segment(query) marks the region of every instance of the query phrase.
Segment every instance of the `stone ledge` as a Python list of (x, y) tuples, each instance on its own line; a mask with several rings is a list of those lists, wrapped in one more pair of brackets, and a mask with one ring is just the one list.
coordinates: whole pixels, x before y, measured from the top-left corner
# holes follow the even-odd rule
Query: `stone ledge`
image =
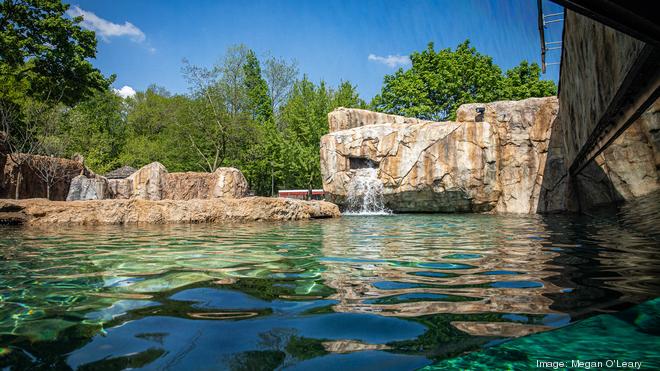
[(59, 223), (85, 225), (122, 224), (210, 223), (229, 221), (282, 221), (340, 217), (340, 212), (336, 205), (323, 201), (308, 201), (261, 197), (249, 197), (240, 199), (222, 198), (214, 199), (168, 200), (153, 201), (147, 200), (93, 200), (73, 202), (51, 201), (44, 199), (0, 200), (0, 216), (14, 224), (39, 225)]

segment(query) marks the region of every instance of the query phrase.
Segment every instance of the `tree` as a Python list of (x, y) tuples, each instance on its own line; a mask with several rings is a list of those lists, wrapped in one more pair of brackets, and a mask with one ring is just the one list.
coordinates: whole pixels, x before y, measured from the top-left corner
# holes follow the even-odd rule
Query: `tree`
[[(73, 104), (94, 93), (94, 91), (107, 89), (112, 79), (106, 79), (87, 59), (96, 57), (96, 41), (94, 32), (85, 30), (80, 27), (81, 17), (69, 18), (64, 16), (69, 6), (58, 0), (5, 0), (0, 3), (0, 87), (0, 99), (15, 99), (17, 89), (24, 95), (42, 100), (54, 100), (69, 105)], [(51, 94), (56, 91), (57, 95)]]
[(191, 87), (191, 98), (193, 102), (189, 107), (187, 123), (189, 127), (183, 127), (181, 132), (195, 150), (206, 170), (211, 172), (229, 161), (235, 161), (240, 158), (240, 153), (254, 141), (254, 129), (247, 88), (245, 70), (249, 49), (242, 45), (229, 48), (221, 64), (217, 64), (210, 68), (192, 66), (185, 60), (183, 72)]
[[(33, 106), (29, 104), (32, 100), (29, 100), (21, 106), (13, 102), (0, 99), (0, 130), (5, 135), (1, 138), (3, 146), (7, 149), (7, 155), (19, 171), (16, 171), (15, 188), (14, 199), (20, 199), (20, 189), (22, 181), (22, 172), (19, 170), (27, 163), (30, 154), (37, 150), (36, 135), (36, 131), (39, 123), (31, 119), (37, 115), (28, 115), (32, 110)], [(20, 120), (23, 115), (27, 116), (26, 120)]]
[(280, 58), (270, 57), (265, 60), (263, 74), (268, 86), (268, 92), (273, 104), (273, 112), (278, 114), (281, 106), (288, 98), (294, 83), (297, 79), (298, 73), (298, 68), (296, 62), (287, 62)]
[(453, 50), (448, 48), (436, 52), (431, 42), (425, 51), (411, 53), (412, 67), (407, 70), (399, 69), (395, 74), (385, 76), (382, 91), (372, 101), (373, 109), (383, 112), (434, 120), (454, 119), (457, 108), (464, 103), (482, 102), (486, 103), (501, 99), (513, 98), (520, 99), (535, 96), (544, 96), (554, 94), (554, 83), (550, 81), (538, 81), (538, 74), (534, 75), (534, 65), (521, 65), (510, 72), (506, 79), (502, 76), (501, 69), (494, 64), (491, 57), (481, 54), (466, 40)]
[[(55, 133), (64, 109), (63, 105), (70, 106), (91, 96), (97, 91), (107, 90), (114, 77), (106, 78), (87, 60), (96, 56), (96, 41), (94, 32), (83, 30), (79, 24), (83, 18), (68, 18), (65, 14), (69, 6), (58, 0), (0, 0), (0, 117), (7, 136), (6, 141), (10, 151), (9, 156), (19, 168), (24, 164), (29, 164), (30, 154), (51, 151), (56, 142), (64, 143)], [(15, 198), (18, 198), (21, 181), (21, 171), (17, 173)], [(54, 123), (51, 119), (56, 112), (58, 117)], [(47, 175), (49, 181), (54, 177)]]
[(246, 55), (246, 62), (244, 66), (245, 81), (245, 85), (248, 103), (248, 108), (252, 115), (252, 119), (259, 123), (264, 124), (265, 122), (273, 120), (273, 105), (272, 100), (268, 93), (268, 87), (266, 82), (261, 75), (261, 70), (259, 62), (254, 52), (250, 49)]
[(194, 111), (192, 98), (182, 95), (173, 95), (163, 88), (153, 85), (143, 92), (137, 92), (135, 96), (124, 101), (127, 113), (126, 119), (125, 142), (117, 164), (139, 167), (154, 161), (162, 162), (169, 171), (183, 171), (207, 169), (207, 165), (199, 163), (199, 155), (190, 144), (188, 135), (198, 138), (197, 133), (189, 133), (192, 127), (190, 120), (190, 112)]
[[(63, 105), (52, 105), (48, 103), (33, 100), (24, 106), (26, 110), (25, 117), (25, 121), (39, 123), (34, 125), (37, 145), (35, 151), (38, 155), (26, 156), (21, 154), (26, 160), (27, 164), (34, 172), (46, 185), (46, 197), (50, 200), (51, 188), (56, 182), (68, 175), (68, 169), (61, 164), (56, 158), (64, 156), (67, 146), (68, 136), (61, 131), (62, 115), (64, 111)], [(17, 184), (17, 188), (21, 185)]]
[(359, 108), (364, 109), (368, 107), (364, 100), (361, 99), (357, 91), (357, 87), (353, 85), (347, 81), (341, 81), (337, 90), (333, 95), (332, 104), (333, 109), (338, 107), (353, 108)]
[(126, 131), (126, 120), (122, 113), (124, 103), (123, 99), (109, 90), (98, 92), (85, 101), (80, 103), (63, 115), (61, 122), (61, 132), (67, 136), (66, 154), (71, 155), (77, 153), (82, 154), (86, 160), (86, 165), (95, 171), (102, 173), (109, 171), (124, 164), (119, 163), (118, 158), (124, 146)]
[(557, 94), (557, 87), (553, 81), (545, 80), (540, 80), (541, 68), (535, 63), (529, 63), (523, 60), (519, 65), (507, 71), (503, 80), (501, 92), (502, 96), (500, 99), (520, 100), (532, 97), (543, 97)]

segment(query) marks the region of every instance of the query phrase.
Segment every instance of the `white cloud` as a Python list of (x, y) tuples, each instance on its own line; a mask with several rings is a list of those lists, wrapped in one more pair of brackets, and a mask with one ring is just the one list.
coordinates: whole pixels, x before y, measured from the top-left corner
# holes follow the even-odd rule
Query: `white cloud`
[(144, 32), (131, 23), (126, 21), (123, 25), (111, 22), (98, 16), (92, 12), (84, 10), (77, 6), (74, 6), (66, 12), (71, 17), (83, 16), (83, 20), (80, 24), (82, 27), (96, 32), (103, 40), (108, 41), (110, 37), (120, 37), (125, 36), (130, 37), (133, 42), (143, 42), (146, 38)]
[(114, 93), (118, 95), (123, 98), (132, 97), (136, 94), (136, 92), (132, 87), (124, 85), (121, 89), (113, 89)]
[(409, 65), (411, 62), (409, 56), (393, 55), (389, 55), (385, 57), (372, 54), (369, 53), (368, 60), (373, 61), (384, 64), (391, 68), (394, 68), (398, 66), (402, 66)]

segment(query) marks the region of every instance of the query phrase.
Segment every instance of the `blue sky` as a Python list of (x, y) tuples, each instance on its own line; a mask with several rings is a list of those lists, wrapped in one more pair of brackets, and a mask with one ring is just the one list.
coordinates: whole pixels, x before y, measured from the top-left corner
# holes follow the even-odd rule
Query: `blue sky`
[[(95, 29), (99, 40), (97, 58), (93, 62), (104, 74), (117, 74), (116, 89), (126, 85), (142, 91), (151, 84), (162, 86), (174, 93), (187, 93), (187, 85), (181, 74), (182, 59), (187, 58), (192, 64), (209, 66), (219, 59), (230, 45), (244, 43), (260, 56), (271, 55), (297, 61), (300, 70), (316, 82), (322, 79), (334, 86), (342, 79), (356, 84), (361, 96), (367, 100), (380, 91), (384, 75), (392, 73), (400, 66), (406, 67), (404, 57), (413, 51), (424, 49), (429, 41), (434, 41), (436, 49), (453, 47), (467, 38), (482, 53), (490, 55), (505, 70), (525, 59), (541, 63), (535, 0), (488, 1), (484, 0), (389, 1), (361, 0), (349, 1), (327, 0), (290, 1), (122, 0), (105, 1), (93, 0), (71, 1), (71, 12), (84, 15), (86, 27)], [(560, 40), (561, 24), (549, 27), (547, 40)], [(558, 66), (550, 66), (544, 78), (558, 80)], [(559, 6), (544, 0), (545, 13), (561, 11)], [(548, 61), (559, 61), (559, 53), (549, 54)]]

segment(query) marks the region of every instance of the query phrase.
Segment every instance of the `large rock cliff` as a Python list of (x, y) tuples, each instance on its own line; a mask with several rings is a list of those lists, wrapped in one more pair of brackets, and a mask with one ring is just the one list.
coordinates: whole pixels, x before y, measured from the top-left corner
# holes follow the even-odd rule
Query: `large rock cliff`
[(658, 142), (658, 107), (657, 103), (607, 149), (597, 159), (577, 180), (578, 190), (570, 184), (567, 174), (566, 153), (555, 123), (558, 116), (559, 104), (556, 96), (485, 104), (466, 104), (457, 109), (457, 122), (434, 122), (361, 110), (340, 108), (328, 114), (330, 132), (321, 139), (321, 168), (326, 199), (347, 206), (352, 186), (363, 167), (373, 167), (380, 182), (385, 206), (396, 212), (497, 212), (528, 213), (576, 210), (580, 201), (594, 205), (641, 196), (658, 189)]
[[(535, 212), (538, 198), (551, 124), (557, 112), (557, 101), (555, 97), (529, 99), (517, 102), (497, 102), (485, 105), (465, 105), (458, 110), (458, 122), (433, 122), (360, 110), (340, 109), (329, 114), (330, 130), (350, 128), (332, 132), (321, 139), (321, 167), (326, 195), (329, 200), (342, 204), (346, 203), (351, 183), (359, 166), (366, 163), (378, 168), (378, 178), (383, 182), (383, 194), (386, 207), (397, 212), (482, 212), (491, 211), (524, 213)], [(476, 108), (485, 108), (484, 114), (477, 114)]]

